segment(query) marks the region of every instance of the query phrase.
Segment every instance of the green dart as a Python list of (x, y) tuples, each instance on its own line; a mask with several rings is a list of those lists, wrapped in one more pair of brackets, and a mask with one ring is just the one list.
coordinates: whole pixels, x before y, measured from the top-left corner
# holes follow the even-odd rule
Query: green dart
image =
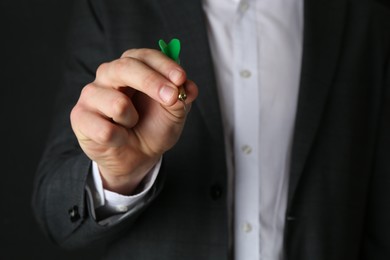
[[(181, 45), (179, 39), (174, 38), (167, 44), (164, 40), (160, 39), (158, 43), (162, 52), (177, 63), (180, 64), (180, 60), (179, 57)], [(187, 97), (183, 86), (180, 86), (179, 91), (178, 99), (183, 102), (184, 102)]]

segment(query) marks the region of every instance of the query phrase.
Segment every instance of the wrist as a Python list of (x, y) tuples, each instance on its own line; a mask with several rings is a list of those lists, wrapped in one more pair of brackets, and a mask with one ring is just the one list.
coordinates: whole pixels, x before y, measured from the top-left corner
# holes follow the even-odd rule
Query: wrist
[(158, 161), (152, 162), (148, 164), (138, 168), (138, 169), (127, 174), (123, 174), (119, 175), (118, 174), (114, 174), (109, 170), (99, 166), (99, 172), (101, 177), (103, 188), (106, 190), (127, 196), (133, 195), (137, 192), (138, 188), (142, 183), (143, 180), (148, 173)]

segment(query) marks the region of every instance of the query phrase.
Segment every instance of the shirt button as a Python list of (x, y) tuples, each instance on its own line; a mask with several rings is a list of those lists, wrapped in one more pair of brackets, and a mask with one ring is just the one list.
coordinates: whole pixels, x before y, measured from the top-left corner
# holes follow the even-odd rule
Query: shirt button
[(243, 226), (243, 231), (246, 233), (248, 233), (252, 231), (252, 227), (250, 223), (246, 222), (245, 222)]
[(243, 145), (241, 148), (241, 149), (243, 153), (248, 155), (249, 154), (252, 152), (252, 148), (251, 147), (247, 145)]
[(120, 212), (124, 212), (128, 211), (128, 207), (127, 206), (123, 206), (121, 205), (122, 206), (117, 206), (116, 209)]
[(243, 12), (247, 11), (249, 9), (249, 5), (248, 2), (244, 1), (241, 1), (239, 7), (240, 11)]
[(240, 72), (240, 76), (243, 78), (247, 78), (251, 77), (251, 72), (248, 70), (241, 70)]

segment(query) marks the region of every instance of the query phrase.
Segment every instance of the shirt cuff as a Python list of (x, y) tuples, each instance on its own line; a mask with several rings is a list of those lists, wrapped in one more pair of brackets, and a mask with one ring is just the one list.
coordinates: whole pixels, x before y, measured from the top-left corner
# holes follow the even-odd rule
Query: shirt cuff
[(101, 176), (96, 162), (92, 161), (92, 181), (94, 188), (95, 193), (91, 191), (91, 186), (89, 189), (93, 199), (93, 207), (95, 210), (102, 207), (107, 211), (114, 215), (124, 213), (137, 205), (145, 196), (152, 187), (158, 175), (161, 166), (162, 156), (157, 164), (151, 169), (145, 177), (142, 182), (138, 193), (130, 196), (127, 196), (106, 190), (103, 187)]

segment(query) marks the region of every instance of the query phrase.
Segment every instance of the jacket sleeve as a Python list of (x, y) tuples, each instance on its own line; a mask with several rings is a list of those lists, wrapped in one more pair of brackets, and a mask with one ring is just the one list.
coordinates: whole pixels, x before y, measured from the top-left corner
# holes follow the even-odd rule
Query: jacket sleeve
[(91, 170), (91, 161), (80, 148), (71, 128), (69, 119), (70, 111), (77, 101), (78, 97), (83, 86), (94, 80), (97, 67), (104, 62), (115, 58), (106, 38), (106, 31), (102, 1), (79, 0), (75, 2), (73, 15), (70, 20), (70, 27), (67, 38), (68, 42), (67, 54), (55, 109), (53, 113), (52, 125), (44, 153), (36, 173), (33, 190), (32, 209), (38, 223), (48, 238), (56, 244), (69, 249), (83, 247), (90, 244), (102, 242), (115, 237), (122, 230), (131, 225), (138, 215), (153, 199), (161, 188), (162, 178), (161, 173), (144, 201), (138, 205), (120, 221), (114, 225), (107, 226), (99, 225), (92, 217), (86, 195), (85, 189), (87, 177)]
[[(377, 142), (376, 159), (370, 185), (370, 195), (367, 202), (366, 227), (364, 239), (362, 248), (363, 252), (361, 259), (372, 259), (381, 260), (390, 259), (390, 170), (390, 166), (389, 162), (390, 158), (390, 32), (390, 20), (386, 19), (384, 28), (386, 28), (382, 42), (385, 50), (383, 58), (384, 62), (383, 79), (383, 83), (380, 123), (379, 121)], [(386, 14), (386, 17), (390, 17), (390, 10), (382, 9)], [(381, 25), (383, 25), (383, 20), (381, 20)]]

